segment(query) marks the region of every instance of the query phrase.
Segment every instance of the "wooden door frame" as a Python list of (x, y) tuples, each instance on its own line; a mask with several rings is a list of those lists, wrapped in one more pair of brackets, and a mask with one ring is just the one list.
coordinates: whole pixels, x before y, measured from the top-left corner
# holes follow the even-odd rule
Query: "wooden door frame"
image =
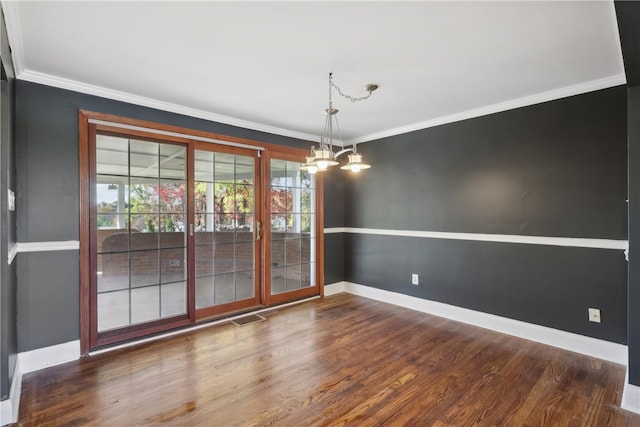
[[(87, 355), (93, 348), (115, 342), (108, 339), (98, 342), (96, 320), (92, 318), (92, 313), (96, 313), (97, 301), (92, 297), (91, 232), (91, 205), (92, 201), (91, 190), (96, 171), (89, 168), (96, 163), (91, 156), (95, 156), (95, 136), (98, 131), (106, 133), (132, 135), (142, 139), (149, 139), (160, 142), (177, 142), (187, 144), (187, 164), (192, 165), (194, 147), (203, 139), (220, 141), (241, 146), (261, 147), (264, 167), (259, 168), (259, 174), (263, 187), (266, 187), (265, 174), (269, 172), (268, 161), (272, 152), (276, 157), (291, 156), (301, 160), (307, 154), (307, 150), (262, 142), (158, 123), (79, 109), (78, 116), (79, 144), (79, 205), (80, 245), (79, 249), (80, 263), (80, 347), (81, 355)], [(260, 295), (263, 305), (269, 305), (313, 295), (323, 295), (324, 288), (323, 181), (320, 173), (316, 178), (316, 228), (317, 247), (316, 256), (316, 287), (301, 290), (300, 295), (286, 292), (286, 298), (274, 298), (270, 295)], [(183, 318), (177, 320), (173, 318), (154, 322), (153, 327), (134, 326), (126, 338), (134, 338), (175, 327), (186, 326), (197, 322), (195, 315), (195, 293), (187, 290), (188, 314)], [(189, 166), (187, 170), (187, 186), (189, 194), (193, 193), (193, 167)], [(193, 219), (193, 196), (188, 199), (187, 215)], [(267, 213), (264, 207), (266, 196), (260, 202), (262, 210), (262, 224), (270, 224), (265, 219)], [(263, 237), (261, 262), (264, 267), (267, 240)], [(187, 256), (193, 256), (193, 242), (188, 239)], [(270, 232), (270, 227), (263, 226), (263, 230)], [(189, 277), (193, 278), (193, 272), (189, 270)], [(261, 268), (262, 275), (266, 268)]]

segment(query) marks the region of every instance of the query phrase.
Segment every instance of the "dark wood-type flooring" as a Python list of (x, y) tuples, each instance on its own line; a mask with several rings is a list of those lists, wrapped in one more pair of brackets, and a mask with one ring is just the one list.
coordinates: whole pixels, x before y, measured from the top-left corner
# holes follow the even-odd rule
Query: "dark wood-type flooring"
[(267, 320), (242, 326), (226, 323), (182, 334), (174, 337), (87, 358), (25, 375), (23, 382), (19, 426), (122, 426), (153, 425), (182, 426), (505, 426), (595, 426), (640, 425), (640, 416), (619, 409), (625, 373), (623, 366), (345, 293), (263, 313)]

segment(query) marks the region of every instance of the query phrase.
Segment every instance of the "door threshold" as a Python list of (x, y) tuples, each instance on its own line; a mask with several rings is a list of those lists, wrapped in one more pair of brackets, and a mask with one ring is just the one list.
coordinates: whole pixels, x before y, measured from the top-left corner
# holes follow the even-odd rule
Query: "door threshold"
[(179, 335), (193, 331), (226, 323), (233, 323), (234, 320), (245, 317), (252, 314), (258, 314), (310, 301), (321, 297), (320, 294), (302, 299), (259, 309), (254, 311), (244, 312), (228, 317), (220, 318), (213, 320), (195, 324), (184, 327), (171, 331), (147, 337), (142, 338), (100, 349), (89, 351), (88, 356), (93, 356), (143, 344)]

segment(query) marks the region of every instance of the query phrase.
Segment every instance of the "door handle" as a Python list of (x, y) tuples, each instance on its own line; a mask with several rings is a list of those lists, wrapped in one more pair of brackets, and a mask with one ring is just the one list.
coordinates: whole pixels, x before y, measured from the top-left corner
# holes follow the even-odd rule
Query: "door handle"
[(261, 240), (261, 223), (262, 222), (258, 221), (256, 223), (256, 240)]
[(194, 236), (194, 226), (195, 225), (191, 224), (189, 226), (189, 234), (190, 236)]

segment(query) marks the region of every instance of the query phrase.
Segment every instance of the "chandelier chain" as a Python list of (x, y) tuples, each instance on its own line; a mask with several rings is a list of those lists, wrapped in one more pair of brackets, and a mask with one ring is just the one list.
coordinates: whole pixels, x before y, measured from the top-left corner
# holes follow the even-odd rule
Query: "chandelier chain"
[(368, 99), (372, 94), (374, 90), (369, 90), (368, 95), (360, 97), (354, 97), (344, 93), (342, 91), (332, 80), (330, 77), (330, 85), (334, 87), (341, 96), (348, 99), (352, 102), (356, 102)]

